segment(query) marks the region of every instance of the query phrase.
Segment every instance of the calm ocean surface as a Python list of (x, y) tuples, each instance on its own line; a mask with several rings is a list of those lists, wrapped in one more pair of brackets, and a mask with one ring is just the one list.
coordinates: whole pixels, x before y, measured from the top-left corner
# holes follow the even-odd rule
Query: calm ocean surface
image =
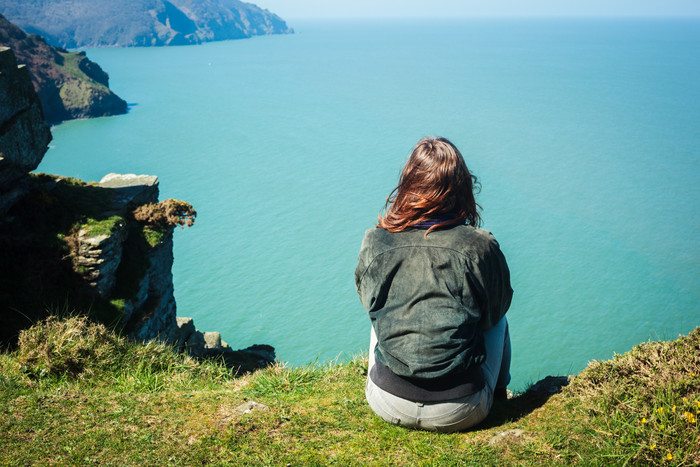
[(458, 146), (484, 186), (478, 200), (483, 207), (484, 227), (494, 233), (509, 261), (515, 295), (509, 315), (513, 345), (513, 389), (547, 375), (580, 371), (591, 359), (606, 359), (648, 339), (673, 338), (700, 323), (700, 20), (499, 20), (298, 22), (295, 34), (183, 47), (88, 50), (88, 55), (111, 74), (111, 87), (131, 104), (129, 115), (64, 123), (53, 128), (54, 139), (39, 171), (95, 180), (110, 172), (158, 174), (162, 196), (191, 201), (199, 213), (195, 227), (176, 232), (174, 274), (178, 316), (192, 316), (200, 330), (217, 330), (236, 349), (263, 342), (275, 346), (279, 359), (296, 365), (348, 358), (367, 349), (369, 324), (354, 289), (353, 274), (363, 231), (373, 225), (414, 143), (423, 135), (445, 135)]

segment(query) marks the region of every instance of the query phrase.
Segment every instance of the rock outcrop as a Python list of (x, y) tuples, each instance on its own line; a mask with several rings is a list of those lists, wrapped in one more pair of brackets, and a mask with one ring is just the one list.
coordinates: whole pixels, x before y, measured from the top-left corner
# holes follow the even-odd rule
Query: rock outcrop
[[(1, 48), (0, 53), (0, 323), (0, 346), (12, 345), (20, 330), (51, 314), (83, 313), (137, 340), (161, 339), (198, 358), (220, 358), (235, 371), (249, 371), (269, 364), (275, 360), (274, 349), (269, 346), (255, 346), (241, 350), (234, 350), (222, 340), (219, 332), (199, 332), (190, 318), (177, 319), (172, 273), (173, 257), (173, 232), (175, 225), (192, 224), (196, 214), (187, 203), (171, 200), (158, 203), (158, 180), (156, 176), (108, 174), (98, 183), (86, 183), (79, 180), (43, 174), (30, 174), (38, 165), (46, 151), (51, 135), (43, 116), (26, 67), (18, 67), (11, 49)], [(159, 207), (175, 207), (180, 211), (161, 210), (172, 217), (162, 217)], [(152, 216), (136, 217), (137, 209), (146, 209)]]
[(26, 65), (30, 73), (32, 82), (41, 102), (46, 120), (50, 123), (57, 123), (64, 120), (105, 116), (123, 114), (127, 112), (127, 103), (109, 89), (108, 76), (99, 65), (89, 60), (84, 52), (69, 52), (64, 49), (48, 45), (43, 38), (37, 35), (29, 35), (0, 15), (0, 45), (13, 49), (18, 62)]
[(268, 345), (256, 345), (240, 350), (233, 350), (229, 344), (222, 340), (219, 332), (203, 332), (196, 329), (192, 318), (185, 318), (177, 317), (177, 333), (171, 337), (171, 341), (178, 344), (181, 349), (194, 357), (220, 359), (224, 361), (226, 365), (240, 372), (248, 372), (268, 365), (276, 359), (274, 348)]
[(293, 33), (284, 21), (276, 15), (255, 5), (237, 0), (128, 0), (117, 2), (110, 0), (73, 0), (69, 2), (62, 0), (0, 0), (0, 10), (9, 19), (27, 31), (42, 35), (51, 44), (66, 48), (124, 46), (158, 46), (195, 44), (212, 41), (246, 38), (257, 35)]
[(8, 210), (27, 190), (27, 174), (36, 168), (43, 157), (51, 140), (51, 133), (43, 118), (41, 105), (32, 86), (28, 69), (24, 66), (18, 66), (13, 52), (8, 47), (0, 47), (0, 219)]

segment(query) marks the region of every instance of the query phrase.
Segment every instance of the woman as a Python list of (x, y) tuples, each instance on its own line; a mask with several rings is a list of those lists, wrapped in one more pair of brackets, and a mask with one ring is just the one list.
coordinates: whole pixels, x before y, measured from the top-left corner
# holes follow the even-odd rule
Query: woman
[(374, 412), (391, 423), (414, 428), (448, 432), (466, 429), (482, 421), (490, 410), (495, 395), (504, 397), (510, 378), (510, 342), (505, 314), (509, 307), (512, 295), (508, 266), (495, 238), (488, 232), (477, 228), (481, 221), (474, 195), (477, 179), (469, 171), (458, 149), (445, 138), (424, 138), (418, 142), (401, 174), (399, 184), (387, 200), (384, 216), (380, 215), (377, 227), (367, 231), (362, 244), (355, 273), (357, 291), (372, 323), (366, 398)]

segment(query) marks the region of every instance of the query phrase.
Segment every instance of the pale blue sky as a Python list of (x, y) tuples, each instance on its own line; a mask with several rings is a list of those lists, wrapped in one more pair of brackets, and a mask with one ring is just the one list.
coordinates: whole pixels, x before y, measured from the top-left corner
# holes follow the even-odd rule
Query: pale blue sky
[(317, 18), (425, 17), (542, 16), (653, 16), (700, 16), (700, 0), (247, 0), (271, 11), (286, 19)]

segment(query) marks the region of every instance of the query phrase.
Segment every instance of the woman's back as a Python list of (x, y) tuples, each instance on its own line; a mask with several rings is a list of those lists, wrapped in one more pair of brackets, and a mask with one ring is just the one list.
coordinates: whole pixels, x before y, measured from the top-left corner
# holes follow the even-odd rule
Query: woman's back
[(504, 392), (510, 378), (510, 342), (505, 314), (510, 306), (512, 292), (507, 264), (496, 240), (490, 233), (477, 228), (481, 221), (474, 195), (477, 179), (470, 173), (458, 149), (444, 138), (425, 138), (418, 142), (402, 172), (398, 186), (387, 199), (386, 214), (380, 215), (377, 227), (365, 233), (355, 273), (357, 291), (372, 323), (366, 397), (373, 410), (387, 421), (410, 427), (441, 431), (464, 430), (480, 421), (489, 413), (495, 392)]
[[(413, 229), (392, 233), (380, 228), (367, 230), (361, 249), (355, 276), (356, 284), (360, 298), (369, 315), (381, 345), (377, 351), (377, 358), (399, 376), (423, 379), (439, 378), (469, 372), (472, 366), (482, 364), (485, 354), (479, 330), (500, 320), (509, 306), (512, 293), (510, 288), (508, 268), (495, 240), (489, 232), (464, 225), (459, 225), (433, 231), (426, 237), (423, 230)], [(485, 275), (490, 277), (488, 289), (484, 281)]]

